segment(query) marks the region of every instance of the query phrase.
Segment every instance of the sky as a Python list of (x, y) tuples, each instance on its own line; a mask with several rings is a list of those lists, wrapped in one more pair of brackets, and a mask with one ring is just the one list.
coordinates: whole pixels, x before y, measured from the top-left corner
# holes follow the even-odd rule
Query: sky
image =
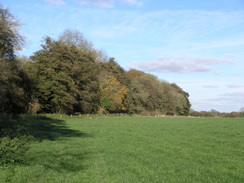
[(72, 29), (80, 31), (86, 39), (92, 42), (95, 48), (104, 50), (109, 57), (114, 57), (117, 62), (126, 70), (133, 69), (137, 69), (157, 76), (160, 80), (164, 80), (171, 83), (175, 83), (190, 95), (189, 99), (192, 105), (192, 109), (199, 111), (208, 111), (212, 109), (222, 112), (227, 112), (238, 111), (244, 106), (244, 0), (206, 0), (202, 1), (190, 0), (1, 0), (1, 4), (6, 8), (9, 8), (11, 13), (23, 24), (20, 30), (20, 34), (26, 37), (26, 44), (22, 51), (18, 52), (18, 56), (30, 56), (41, 48), (43, 37), (49, 36), (55, 39), (66, 29)]

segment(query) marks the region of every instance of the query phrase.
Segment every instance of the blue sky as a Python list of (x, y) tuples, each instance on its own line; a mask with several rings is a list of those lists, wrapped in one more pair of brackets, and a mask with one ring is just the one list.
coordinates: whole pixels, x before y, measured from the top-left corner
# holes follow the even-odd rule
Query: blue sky
[(40, 48), (42, 38), (46, 36), (56, 38), (66, 29), (74, 29), (78, 30), (99, 49), (103, 49), (110, 57), (114, 57), (118, 63), (126, 69), (135, 68), (155, 75), (160, 79), (172, 83), (174, 82), (190, 94), (190, 101), (194, 110), (208, 110), (215, 109), (221, 112), (239, 111), (241, 107), (244, 107), (244, 0), (207, 0), (203, 1), (189, 0), (101, 0), (2, 0), (3, 7), (9, 7), (11, 12), (24, 24), (19, 32), (27, 38), (27, 44), (19, 54), (29, 56)]

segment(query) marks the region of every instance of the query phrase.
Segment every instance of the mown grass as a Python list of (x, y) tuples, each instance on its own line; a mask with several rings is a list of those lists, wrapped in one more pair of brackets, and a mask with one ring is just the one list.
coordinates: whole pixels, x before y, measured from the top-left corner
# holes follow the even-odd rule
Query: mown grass
[(102, 182), (106, 183), (119, 182), (133, 183), (140, 182), (217, 182), (223, 183), (238, 182), (244, 182), (244, 118), (172, 118), (150, 117), (113, 117), (114, 118), (78, 119), (66, 118), (63, 120), (51, 118), (27, 120), (29, 129), (32, 129), (32, 135), (36, 140), (32, 142), (30, 148), (24, 155), (26, 161), (0, 168), (0, 182), (27, 183), (59, 183)]

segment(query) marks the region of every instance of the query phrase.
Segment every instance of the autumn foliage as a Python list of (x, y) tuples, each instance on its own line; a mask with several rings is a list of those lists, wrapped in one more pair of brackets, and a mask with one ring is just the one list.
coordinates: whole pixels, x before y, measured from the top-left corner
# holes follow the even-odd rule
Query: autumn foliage
[(110, 58), (100, 50), (95, 49), (92, 43), (86, 40), (79, 31), (71, 30), (65, 30), (57, 40), (48, 36), (43, 39), (43, 43), (40, 50), (36, 51), (32, 56), (19, 58), (15, 55), (15, 51), (21, 48), (23, 44), (23, 38), (18, 34), (17, 27), (21, 25), (15, 19), (8, 10), (1, 6), (0, 29), (0, 39), (1, 43), (0, 54), (0, 82), (1, 86), (0, 91), (0, 113), (12, 114), (19, 113), (62, 113), (66, 114), (103, 113), (120, 113), (157, 115), (161, 114), (168, 115), (188, 115), (190, 109), (189, 94), (176, 85), (160, 80), (153, 75), (145, 73), (134, 69), (127, 71), (116, 62), (114, 58)]

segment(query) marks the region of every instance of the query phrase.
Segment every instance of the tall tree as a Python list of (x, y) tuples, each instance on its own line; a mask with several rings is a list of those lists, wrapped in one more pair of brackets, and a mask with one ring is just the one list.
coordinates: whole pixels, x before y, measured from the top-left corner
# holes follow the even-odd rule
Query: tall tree
[(37, 69), (38, 83), (36, 90), (37, 97), (40, 102), (42, 111), (44, 112), (67, 113), (79, 112), (84, 113), (89, 113), (96, 112), (99, 104), (99, 89), (97, 69), (93, 55), (89, 54), (90, 52), (85, 51), (70, 42), (66, 42), (65, 40), (54, 40), (49, 37), (47, 37), (44, 44), (42, 45), (42, 49), (38, 51), (30, 58), (36, 62)]
[(0, 3), (0, 55), (1, 59), (9, 60), (13, 60), (15, 56), (15, 54), (14, 52), (21, 49), (24, 43), (24, 38), (19, 33), (19, 28), (21, 25), (19, 21), (12, 15), (8, 9), (4, 9), (2, 5)]
[(2, 5), (0, 5), (0, 87), (0, 113), (19, 113), (24, 112), (26, 103), (25, 92), (24, 88), (22, 86), (23, 82), (23, 78), (21, 78), (22, 74), (19, 70), (15, 55), (15, 51), (20, 50), (24, 43), (24, 39), (19, 33), (19, 28), (21, 24), (16, 19), (10, 12), (8, 9), (4, 9)]

